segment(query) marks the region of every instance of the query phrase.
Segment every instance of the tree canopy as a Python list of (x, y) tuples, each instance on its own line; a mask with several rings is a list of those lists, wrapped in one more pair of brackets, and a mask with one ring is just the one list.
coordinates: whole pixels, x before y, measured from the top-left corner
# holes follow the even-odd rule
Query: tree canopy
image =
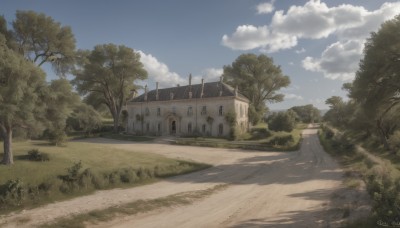
[(12, 134), (15, 127), (33, 130), (43, 130), (44, 127), (41, 120), (45, 119), (46, 103), (43, 101), (47, 93), (46, 88), (45, 74), (42, 70), (23, 58), (23, 56), (8, 48), (4, 36), (0, 34), (0, 130), (3, 137), (4, 154), (2, 164), (13, 164), (12, 141)]
[(304, 123), (308, 123), (319, 122), (321, 118), (321, 115), (319, 110), (311, 104), (307, 105), (301, 106), (295, 106), (289, 109), (296, 113), (298, 117), (298, 120)]
[(72, 69), (75, 59), (75, 39), (71, 29), (69, 26), (61, 26), (60, 22), (55, 22), (52, 18), (42, 13), (37, 13), (33, 11), (16, 11), (16, 19), (12, 22), (13, 32), (12, 30), (14, 44), (12, 47), (16, 48), (18, 52), (34, 63), (39, 66), (47, 62), (51, 63), (53, 68), (58, 75), (63, 75)]
[(120, 47), (113, 44), (105, 44), (103, 45), (98, 45), (91, 51), (81, 52), (82, 61), (79, 69), (74, 72), (75, 78), (73, 82), (76, 86), (78, 91), (83, 95), (93, 97), (91, 100), (96, 100), (106, 105), (112, 115), (114, 122), (114, 131), (118, 131), (119, 120), (122, 109), (125, 104), (129, 94), (132, 89), (136, 88), (135, 81), (138, 80), (142, 80), (147, 78), (147, 73), (140, 61), (140, 54), (136, 52), (132, 49), (122, 45)]
[(279, 66), (274, 65), (272, 58), (262, 54), (258, 56), (254, 54), (242, 54), (230, 65), (224, 67), (224, 71), (223, 75), (226, 82), (234, 87), (238, 86), (240, 92), (250, 100), (249, 117), (251, 122), (256, 123), (267, 111), (266, 103), (273, 103), (283, 101), (284, 95), (277, 92), (283, 87), (287, 87), (290, 83), (289, 77), (284, 75), (283, 74)]

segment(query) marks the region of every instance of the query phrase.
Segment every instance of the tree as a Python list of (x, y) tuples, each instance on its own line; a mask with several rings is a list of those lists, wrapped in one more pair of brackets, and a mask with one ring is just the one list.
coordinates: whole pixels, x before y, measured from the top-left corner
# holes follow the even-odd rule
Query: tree
[(321, 118), (320, 111), (311, 104), (307, 105), (301, 106), (295, 106), (289, 109), (290, 110), (294, 111), (297, 115), (298, 116), (298, 120), (304, 123), (308, 123), (319, 122)]
[[(279, 66), (274, 65), (273, 60), (265, 55), (262, 54), (258, 56), (254, 54), (242, 54), (231, 64), (233, 65), (224, 66), (224, 71), (223, 75), (226, 80), (226, 82), (234, 87), (238, 86), (239, 90), (250, 100), (252, 108), (249, 109), (249, 115), (250, 121), (254, 124), (256, 124), (266, 112), (266, 102), (273, 103), (282, 101), (285, 95), (276, 92), (283, 87), (287, 87), (290, 83), (289, 77), (284, 75), (283, 74)], [(255, 112), (257, 113), (250, 113)]]
[(77, 131), (79, 130), (84, 131), (87, 136), (90, 136), (93, 131), (94, 130), (100, 127), (102, 123), (102, 119), (101, 116), (92, 106), (82, 103), (81, 105), (77, 106), (71, 116), (69, 117), (67, 122), (69, 126), (70, 127)]
[(142, 80), (147, 78), (147, 73), (143, 67), (143, 65), (140, 61), (140, 54), (136, 52), (132, 49), (125, 46), (117, 46), (113, 44), (106, 44), (104, 45), (98, 45), (90, 52), (83, 53), (81, 58), (84, 59), (79, 69), (74, 72), (75, 78), (72, 82), (77, 86), (77, 90), (83, 95), (90, 96), (94, 96), (108, 107), (114, 121), (114, 131), (117, 132), (120, 117), (122, 109), (131, 90), (135, 88), (134, 82), (139, 79)]
[(23, 58), (23, 56), (8, 48), (4, 36), (0, 34), (0, 131), (4, 141), (3, 144), (4, 153), (2, 163), (5, 164), (13, 164), (12, 140), (13, 130), (18, 127), (21, 128), (40, 131), (44, 128), (41, 120), (45, 119), (44, 114), (46, 111), (46, 104), (44, 100), (47, 94), (46, 88), (45, 75), (42, 70)]
[(289, 110), (285, 112), (283, 112), (273, 113), (268, 119), (268, 127), (270, 130), (277, 131), (283, 131), (290, 132), (295, 128), (297, 115), (294, 111), (290, 110)]
[[(356, 74), (356, 77), (350, 89), (350, 98), (354, 99), (356, 103), (360, 104), (368, 118), (375, 122), (376, 128), (383, 144), (386, 148), (390, 150), (388, 140), (390, 131), (385, 130), (384, 123), (387, 115), (400, 104), (400, 37), (397, 32), (400, 31), (400, 15), (382, 24), (378, 32), (372, 33), (370, 38), (366, 41), (364, 52), (364, 57), (360, 63), (360, 67)], [(388, 125), (394, 125), (389, 122)]]
[(47, 136), (51, 143), (55, 145), (59, 145), (63, 143), (66, 139), (66, 121), (73, 111), (81, 102), (80, 98), (78, 94), (72, 91), (72, 87), (70, 83), (65, 79), (60, 79), (56, 80), (53, 80), (48, 87), (48, 95), (45, 100), (47, 108), (46, 113)]
[(16, 11), (16, 19), (12, 22), (13, 29), (12, 34), (16, 45), (17, 51), (38, 66), (40, 66), (47, 62), (50, 63), (57, 74), (63, 75), (71, 70), (74, 64), (75, 59), (75, 39), (70, 27), (66, 26), (61, 26), (60, 22), (55, 22), (52, 18), (42, 13), (37, 13), (33, 11)]

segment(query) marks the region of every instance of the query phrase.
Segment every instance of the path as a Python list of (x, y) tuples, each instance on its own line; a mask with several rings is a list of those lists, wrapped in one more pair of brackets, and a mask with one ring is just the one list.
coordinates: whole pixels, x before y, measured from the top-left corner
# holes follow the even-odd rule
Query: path
[(253, 227), (265, 226), (270, 227), (328, 227), (332, 217), (327, 211), (332, 192), (336, 190), (341, 186), (342, 178), (342, 172), (335, 161), (327, 154), (323, 150), (318, 141), (316, 129), (307, 129), (302, 132), (304, 137), (300, 151), (296, 152), (264, 152), (198, 147), (177, 146), (146, 143), (131, 143), (100, 139), (95, 139), (91, 142), (111, 144), (122, 149), (152, 152), (175, 158), (189, 159), (216, 165), (213, 168), (190, 174), (167, 179), (153, 184), (129, 189), (101, 191), (94, 194), (25, 211), (19, 214), (0, 217), (0, 221), (7, 222), (6, 227), (22, 227), (14, 222), (19, 219), (29, 217), (34, 218), (24, 225), (29, 227), (64, 216), (112, 206), (141, 199), (152, 199), (166, 196), (177, 193), (210, 188), (218, 184), (229, 183), (229, 187), (191, 205), (158, 210), (153, 212), (120, 218), (96, 226), (101, 227)]

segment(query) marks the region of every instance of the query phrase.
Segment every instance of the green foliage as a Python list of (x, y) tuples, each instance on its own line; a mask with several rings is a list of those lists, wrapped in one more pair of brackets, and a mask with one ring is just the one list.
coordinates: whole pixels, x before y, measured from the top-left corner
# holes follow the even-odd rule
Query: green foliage
[(251, 140), (265, 139), (266, 138), (270, 137), (272, 134), (267, 128), (261, 127), (259, 128), (252, 128), (250, 131), (251, 136)]
[(253, 106), (249, 111), (249, 119), (253, 124), (258, 122), (267, 110), (265, 106), (265, 102), (273, 103), (283, 101), (283, 95), (276, 92), (282, 88), (286, 87), (290, 84), (290, 80), (288, 76), (284, 76), (279, 66), (274, 65), (273, 59), (263, 54), (259, 55), (251, 54), (242, 54), (230, 65), (224, 67), (224, 71), (223, 75), (226, 80), (226, 82), (234, 87), (238, 86), (240, 92), (248, 98)]
[(277, 131), (283, 131), (290, 132), (295, 128), (296, 122), (296, 113), (290, 110), (289, 110), (285, 112), (283, 112), (273, 113), (268, 119), (268, 127), (270, 130)]
[(31, 11), (16, 11), (16, 19), (12, 22), (14, 39), (20, 53), (40, 67), (45, 61), (50, 63), (58, 74), (63, 75), (69, 72), (73, 66), (75, 59), (75, 39), (70, 27), (66, 26), (61, 26), (60, 22), (55, 22), (52, 18), (42, 13), (38, 13)]
[(140, 61), (140, 54), (136, 52), (132, 49), (122, 45), (118, 46), (113, 44), (96, 45), (92, 51), (79, 51), (80, 59), (79, 68), (74, 71), (75, 78), (73, 82), (76, 86), (78, 91), (83, 95), (90, 97), (99, 104), (105, 104), (109, 109), (114, 121), (114, 131), (117, 132), (122, 109), (131, 90), (136, 89), (135, 80), (143, 80), (147, 78), (147, 73)]
[(395, 131), (392, 135), (391, 135), (389, 139), (389, 143), (391, 146), (392, 150), (394, 150), (396, 152), (400, 152), (400, 130)]
[(379, 170), (373, 169), (366, 177), (367, 186), (367, 190), (373, 199), (373, 211), (376, 216), (381, 220), (389, 223), (396, 222), (400, 222), (400, 179), (394, 181), (391, 177), (390, 172)]
[(290, 110), (294, 111), (297, 115), (298, 116), (298, 120), (297, 121), (305, 123), (319, 122), (321, 120), (321, 116), (320, 111), (311, 104), (307, 105), (301, 106), (295, 106), (289, 109)]
[(32, 161), (49, 161), (50, 159), (48, 154), (46, 153), (41, 152), (37, 149), (33, 149), (29, 151), (28, 152), (28, 159)]
[(278, 145), (279, 146), (286, 146), (293, 143), (294, 141), (294, 139), (292, 135), (285, 135), (283, 136), (276, 136), (271, 139), (267, 144), (271, 145), (271, 146), (275, 145), (274, 146)]
[(71, 115), (67, 120), (67, 127), (74, 130), (75, 131), (84, 131), (86, 135), (86, 136), (90, 136), (94, 130), (99, 129), (101, 128), (102, 122), (102, 118), (100, 115), (92, 106), (82, 103), (82, 104), (76, 107)]
[[(24, 126), (24, 128), (34, 131), (39, 131), (43, 129), (43, 116), (46, 111), (46, 106), (43, 101), (43, 97), (46, 93), (45, 73), (36, 67), (30, 62), (25, 60), (22, 56), (8, 48), (5, 44), (5, 38), (0, 34), (0, 121), (0, 129), (3, 139), (11, 140), (12, 131), (15, 126)], [(12, 153), (12, 148), (7, 145), (4, 149), (3, 163), (9, 164), (13, 164)]]

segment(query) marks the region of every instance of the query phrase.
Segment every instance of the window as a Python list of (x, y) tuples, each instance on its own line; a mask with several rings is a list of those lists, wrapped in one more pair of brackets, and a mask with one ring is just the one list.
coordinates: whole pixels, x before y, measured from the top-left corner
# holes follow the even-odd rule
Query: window
[(206, 115), (207, 113), (207, 107), (206, 106), (202, 106), (201, 113), (201, 115)]
[(150, 130), (150, 124), (148, 123), (146, 123), (146, 131), (149, 132)]
[(203, 124), (202, 127), (202, 133), (205, 134), (206, 132), (206, 124)]
[(219, 106), (219, 116), (222, 116), (223, 114), (223, 106), (221, 106), (223, 105)]
[(240, 117), (243, 117), (243, 113), (244, 115), (243, 111), (243, 107), (241, 103), (240, 108)]
[(150, 112), (148, 107), (146, 107), (145, 110), (145, 115), (148, 116), (150, 115)]
[(134, 127), (136, 126), (134, 125), (136, 124), (132, 123), (132, 130), (133, 132), (135, 128)]
[(157, 116), (160, 116), (161, 114), (161, 108), (159, 106), (157, 109)]
[(191, 134), (192, 132), (192, 125), (190, 122), (188, 125), (188, 133)]
[(161, 133), (161, 123), (159, 122), (157, 126), (157, 129), (158, 133)]
[(193, 114), (193, 108), (192, 107), (188, 107), (187, 115), (190, 116), (194, 115)]
[(222, 123), (220, 124), (219, 125), (218, 131), (219, 135), (223, 135), (223, 124)]

